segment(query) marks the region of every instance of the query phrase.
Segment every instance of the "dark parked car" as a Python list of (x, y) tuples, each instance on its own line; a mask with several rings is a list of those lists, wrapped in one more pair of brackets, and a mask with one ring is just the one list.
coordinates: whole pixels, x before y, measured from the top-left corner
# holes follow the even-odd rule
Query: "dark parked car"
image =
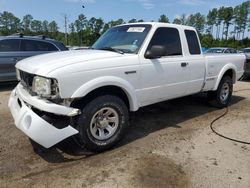
[(240, 52), (244, 53), (246, 55), (245, 70), (244, 76), (246, 77), (250, 77), (250, 48), (243, 48), (245, 49), (241, 49)]
[(237, 50), (236, 50), (232, 48), (211, 48), (206, 51), (204, 52), (207, 53), (237, 53)]
[(35, 36), (33, 37), (29, 36), (25, 36), (25, 37), (21, 34), (17, 34), (19, 35), (15, 35), (4, 37), (0, 37), (0, 82), (8, 81), (12, 81), (16, 80), (16, 77), (15, 64), (19, 61), (25, 58), (41, 54), (52, 52), (60, 51), (64, 51), (68, 50), (64, 45), (64, 44), (55, 40), (47, 38), (44, 36)]

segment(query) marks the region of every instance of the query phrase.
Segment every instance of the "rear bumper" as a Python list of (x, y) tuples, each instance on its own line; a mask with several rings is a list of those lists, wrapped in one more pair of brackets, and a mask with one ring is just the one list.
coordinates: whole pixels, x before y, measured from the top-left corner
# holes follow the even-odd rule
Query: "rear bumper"
[[(26, 100), (21, 97), (25, 94), (20, 89), (20, 85), (15, 89), (13, 90), (10, 97), (8, 107), (9, 105), (10, 110), (15, 122), (16, 127), (26, 134), (26, 135), (39, 144), (46, 148), (49, 148), (63, 140), (73, 135), (78, 134), (78, 131), (69, 125), (69, 126), (62, 129), (58, 129), (52, 125), (47, 122), (35, 113), (27, 106), (32, 106), (33, 100), (28, 97), (32, 96), (27, 95)], [(47, 108), (51, 107), (50, 110), (62, 109), (60, 107), (67, 108), (66, 112), (61, 110), (60, 113), (54, 110), (55, 114), (67, 114), (73, 108), (70, 108), (54, 104), (47, 104)], [(44, 101), (35, 101), (38, 102), (36, 106), (42, 105)], [(77, 110), (76, 108), (72, 110)]]

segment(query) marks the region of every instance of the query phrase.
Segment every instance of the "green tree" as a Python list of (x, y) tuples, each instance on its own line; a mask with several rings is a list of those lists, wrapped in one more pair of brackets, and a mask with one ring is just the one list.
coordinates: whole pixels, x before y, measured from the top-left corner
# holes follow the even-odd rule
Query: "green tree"
[[(249, 17), (250, 1), (246, 1), (234, 7), (222, 7), (211, 9), (208, 13), (206, 17), (200, 13), (194, 13), (188, 16), (184, 14), (172, 21), (176, 24), (187, 25), (195, 27), (199, 33), (202, 45), (206, 47), (220, 46), (224, 46), (241, 48), (250, 46), (250, 39), (244, 37), (247, 29), (250, 31), (250, 19)], [(5, 11), (0, 14), (0, 35), (7, 35), (19, 32), (23, 32), (30, 35), (41, 34), (45, 34), (57, 40), (62, 41), (64, 40), (64, 33), (59, 31), (58, 24), (54, 21), (49, 23), (48, 21), (34, 20), (32, 16), (28, 14), (23, 17), (22, 21), (10, 12)], [(74, 22), (69, 24), (69, 45), (92, 45), (97, 38), (111, 27), (125, 23), (124, 19), (112, 20), (105, 23), (102, 19), (93, 17), (88, 19), (81, 13)], [(162, 14), (159, 19), (160, 22), (168, 23), (169, 21), (167, 16)], [(143, 22), (143, 19), (132, 19), (128, 21), (130, 23)], [(206, 34), (204, 34), (204, 30), (206, 27)]]
[(242, 39), (244, 39), (246, 28), (247, 28), (248, 18), (250, 6), (250, 1), (245, 1), (247, 2), (243, 2), (241, 5), (240, 14), (241, 19), (240, 22), (240, 31), (242, 34)]
[(187, 16), (184, 14), (182, 14), (179, 19), (180, 19), (181, 25), (187, 25)]
[(205, 16), (200, 13), (195, 13), (197, 14), (192, 15), (194, 14), (189, 15), (187, 19), (186, 24), (190, 26), (195, 27), (199, 34), (200, 32), (200, 34), (204, 31), (205, 25)]
[(100, 36), (101, 33), (104, 25), (104, 22), (102, 18), (100, 18), (96, 19), (96, 20), (94, 28), (94, 32)]
[(100, 18), (97, 19), (93, 17), (88, 21), (88, 29), (90, 29), (90, 33), (88, 37), (90, 38), (90, 44), (92, 44), (99, 38), (102, 33), (102, 32), (104, 25), (104, 21)]
[(158, 21), (164, 23), (169, 23), (169, 18), (164, 14), (162, 15), (161, 15)]
[(205, 16), (200, 13), (196, 13), (195, 16), (194, 14), (196, 22), (195, 27), (199, 33), (202, 33), (204, 31), (206, 20), (205, 21)]
[(219, 39), (220, 38), (220, 34), (221, 24), (223, 20), (223, 17), (224, 7), (220, 7), (217, 11), (216, 26), (216, 39)]
[(74, 23), (70, 23), (69, 26), (69, 45), (73, 46), (73, 45), (77, 44), (78, 40), (78, 38), (76, 32)]
[(181, 18), (176, 18), (173, 20), (173, 24), (176, 24), (181, 25), (182, 23), (180, 19)]
[(2, 12), (4, 13), (0, 13), (0, 20), (1, 30), (1, 34), (6, 35), (12, 34), (20, 31), (21, 30), (21, 26), (20, 19), (16, 17), (11, 13), (6, 11)]
[(48, 33), (49, 29), (49, 22), (46, 20), (45, 19), (42, 23), (42, 30), (46, 35)]
[(110, 27), (113, 27), (119, 25), (125, 24), (125, 21), (123, 19), (119, 19), (117, 20), (111, 20), (109, 23)]
[(201, 43), (203, 47), (208, 48), (212, 47), (213, 45), (213, 40), (214, 42), (213, 37), (211, 34), (207, 34), (202, 36), (201, 36), (200, 40), (201, 38)]
[(24, 34), (29, 33), (30, 33), (31, 27), (31, 23), (33, 19), (33, 17), (29, 14), (24, 16), (22, 21), (22, 25), (24, 32)]
[(53, 21), (49, 23), (48, 27), (48, 31), (51, 33), (57, 33), (59, 28), (56, 22), (54, 21)]
[(105, 23), (103, 28), (103, 32), (101, 33), (105, 33), (110, 27), (111, 26), (107, 23)]
[(207, 22), (208, 30), (207, 30), (210, 35), (213, 35), (213, 30), (214, 26), (216, 23), (217, 13), (217, 9), (215, 8), (211, 10), (210, 10), (207, 16)]
[(79, 15), (77, 21), (76, 19), (74, 23), (77, 33), (78, 33), (78, 37), (79, 41), (78, 45), (81, 45), (79, 46), (83, 45), (83, 30), (87, 27), (88, 23), (88, 22), (85, 15), (83, 14), (81, 14)]
[(129, 23), (136, 23), (138, 21), (136, 19), (132, 19), (127, 22)]
[(74, 23), (70, 23), (69, 26), (69, 32), (71, 33), (75, 33), (75, 27)]
[(222, 17), (224, 22), (223, 26), (224, 25), (223, 29), (223, 33), (225, 36), (226, 41), (228, 39), (229, 27), (231, 24), (231, 22), (233, 18), (233, 8), (231, 7), (227, 7), (223, 9), (225, 10), (224, 11)]
[(36, 33), (38, 33), (42, 31), (42, 22), (39, 20), (33, 20), (31, 23), (31, 30)]
[(186, 18), (186, 24), (184, 24), (190, 26), (195, 27), (196, 22), (196, 18), (195, 15), (191, 14)]

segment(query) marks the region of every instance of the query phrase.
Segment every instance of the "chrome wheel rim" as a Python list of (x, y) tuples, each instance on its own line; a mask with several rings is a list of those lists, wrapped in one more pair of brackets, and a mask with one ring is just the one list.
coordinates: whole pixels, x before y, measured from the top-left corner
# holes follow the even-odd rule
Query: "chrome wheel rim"
[(220, 98), (222, 102), (224, 102), (228, 99), (230, 92), (230, 87), (228, 83), (224, 83), (221, 90), (220, 94)]
[(96, 112), (94, 116), (92, 117), (90, 125), (90, 131), (93, 137), (99, 140), (106, 140), (112, 137), (115, 133), (118, 127), (119, 123), (119, 118), (118, 114), (114, 109), (107, 107), (105, 108), (103, 108)]

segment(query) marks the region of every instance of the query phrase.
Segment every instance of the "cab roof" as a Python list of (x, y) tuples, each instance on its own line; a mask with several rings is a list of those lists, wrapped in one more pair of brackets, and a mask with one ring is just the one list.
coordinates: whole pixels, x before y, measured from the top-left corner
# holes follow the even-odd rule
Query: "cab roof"
[(131, 23), (121, 24), (124, 25), (152, 25), (154, 27), (172, 27), (185, 29), (192, 30), (197, 30), (193, 27), (184, 25), (174, 24), (167, 23), (155, 22), (139, 22), (137, 23)]

